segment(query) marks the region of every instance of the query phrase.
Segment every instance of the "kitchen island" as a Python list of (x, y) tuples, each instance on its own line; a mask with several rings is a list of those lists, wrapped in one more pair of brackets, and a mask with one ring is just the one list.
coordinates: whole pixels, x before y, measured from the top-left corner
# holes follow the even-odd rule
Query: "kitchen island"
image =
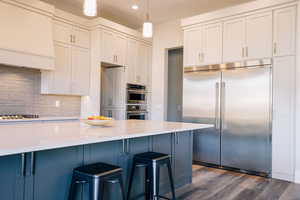
[[(192, 135), (193, 131), (211, 127), (212, 125), (179, 123), (155, 121), (139, 121), (135, 120), (127, 121), (115, 121), (114, 126), (110, 127), (93, 127), (85, 124), (75, 119), (74, 121), (46, 122), (9, 123), (0, 125), (0, 176), (1, 180), (0, 187), (1, 198), (8, 200), (67, 200), (70, 183), (73, 169), (82, 165), (99, 162), (104, 162), (121, 166), (124, 171), (124, 181), (127, 183), (132, 161), (133, 155), (140, 152), (155, 151), (172, 155), (172, 161), (175, 184), (177, 188), (182, 186), (191, 182), (192, 174)], [(144, 189), (144, 171), (142, 168), (137, 170), (136, 180), (134, 180), (133, 195), (137, 196), (143, 193)], [(163, 193), (168, 191), (168, 183), (166, 177), (166, 172), (163, 168), (161, 171), (161, 190)], [(82, 199), (87, 200), (87, 187), (79, 187), (78, 199)], [(110, 199), (119, 199), (118, 192), (114, 192)], [(114, 190), (114, 185), (111, 185), (107, 190)]]

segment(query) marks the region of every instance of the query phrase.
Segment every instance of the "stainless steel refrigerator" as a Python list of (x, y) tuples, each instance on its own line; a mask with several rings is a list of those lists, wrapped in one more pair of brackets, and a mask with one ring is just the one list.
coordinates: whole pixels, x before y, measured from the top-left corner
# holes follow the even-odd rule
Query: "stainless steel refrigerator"
[(190, 122), (214, 124), (213, 128), (201, 130), (194, 134), (194, 153), (193, 158), (195, 163), (208, 164), (251, 172), (263, 175), (269, 175), (271, 171), (271, 116), (272, 94), (272, 69), (271, 60), (266, 59), (264, 60), (259, 60), (226, 64), (185, 68), (184, 72), (183, 89), (183, 121)]

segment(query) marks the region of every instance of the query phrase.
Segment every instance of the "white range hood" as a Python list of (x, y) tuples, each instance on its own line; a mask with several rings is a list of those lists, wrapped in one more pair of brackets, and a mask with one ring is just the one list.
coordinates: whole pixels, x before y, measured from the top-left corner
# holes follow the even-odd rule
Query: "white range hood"
[(37, 0), (0, 0), (0, 64), (49, 70), (54, 70), (54, 52), (53, 35), (52, 20), (55, 8), (50, 5)]

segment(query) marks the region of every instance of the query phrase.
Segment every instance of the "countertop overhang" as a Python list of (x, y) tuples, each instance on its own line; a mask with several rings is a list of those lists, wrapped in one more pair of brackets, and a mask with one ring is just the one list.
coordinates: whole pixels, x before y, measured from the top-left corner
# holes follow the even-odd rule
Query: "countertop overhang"
[(213, 125), (205, 124), (179, 123), (175, 122), (153, 121), (148, 120), (144, 121), (140, 120), (125, 120), (115, 121), (114, 126), (110, 127), (92, 126), (86, 124), (78, 120), (72, 121), (37, 122), (19, 123), (0, 124), (0, 156), (53, 149), (74, 146), (112, 141), (119, 140), (156, 135), (178, 132), (191, 131), (213, 127)]

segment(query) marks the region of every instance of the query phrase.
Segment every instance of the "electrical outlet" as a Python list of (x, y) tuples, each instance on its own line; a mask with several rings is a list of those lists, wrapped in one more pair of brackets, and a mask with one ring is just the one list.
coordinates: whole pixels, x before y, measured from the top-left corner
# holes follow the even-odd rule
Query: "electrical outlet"
[(60, 106), (60, 101), (58, 100), (56, 101), (55, 102), (55, 107), (59, 108)]

